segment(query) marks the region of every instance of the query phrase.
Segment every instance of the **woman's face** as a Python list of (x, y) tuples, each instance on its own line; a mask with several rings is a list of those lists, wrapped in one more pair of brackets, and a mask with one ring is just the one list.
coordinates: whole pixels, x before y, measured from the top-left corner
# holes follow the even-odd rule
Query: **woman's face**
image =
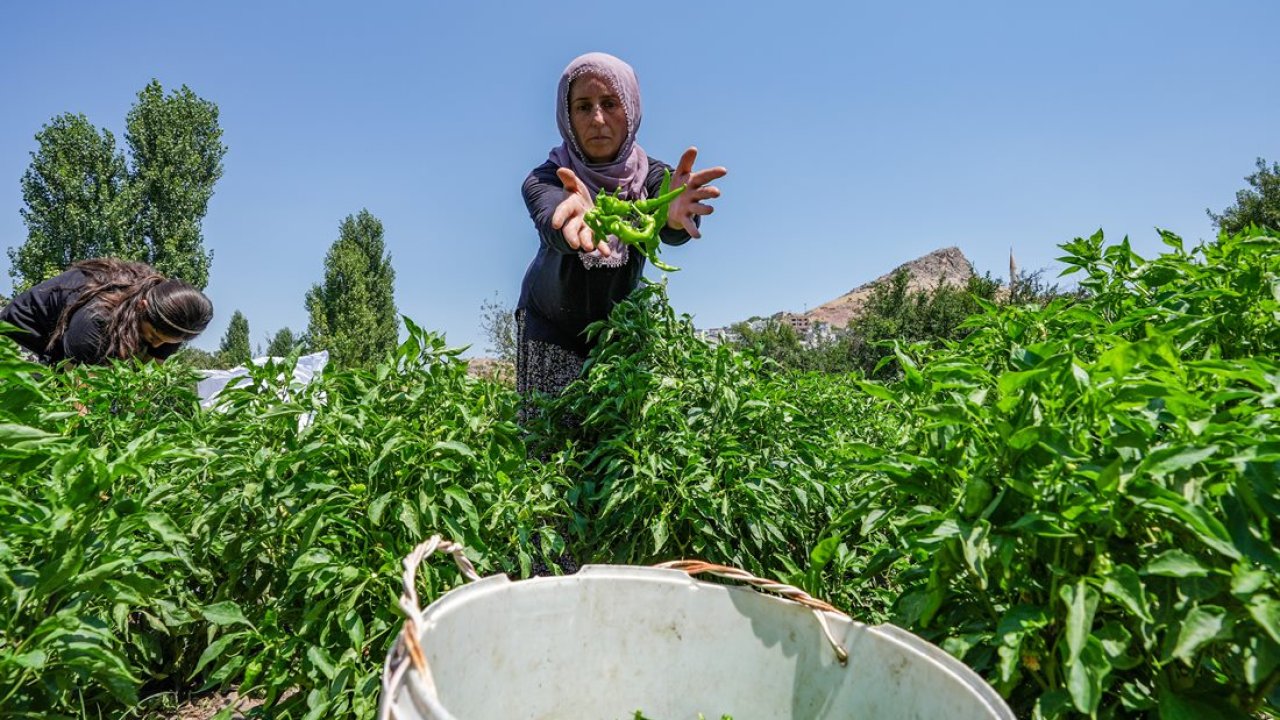
[(609, 83), (598, 76), (587, 74), (579, 77), (571, 83), (569, 98), (569, 108), (570, 124), (579, 146), (590, 163), (607, 163), (615, 159), (627, 135), (627, 119), (623, 104)]
[(145, 344), (154, 349), (158, 348), (163, 345), (180, 343), (184, 341), (183, 339), (166, 335), (157, 330), (148, 320), (142, 319), (139, 325), (139, 335)]

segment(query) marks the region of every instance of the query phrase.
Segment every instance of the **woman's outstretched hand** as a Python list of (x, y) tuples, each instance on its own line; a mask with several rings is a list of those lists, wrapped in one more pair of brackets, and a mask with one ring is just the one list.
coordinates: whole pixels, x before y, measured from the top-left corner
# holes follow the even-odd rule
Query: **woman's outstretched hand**
[(720, 166), (694, 172), (693, 168), (697, 153), (696, 147), (690, 147), (682, 156), (672, 176), (670, 188), (674, 189), (687, 184), (688, 189), (673, 200), (669, 207), (667, 225), (673, 229), (684, 229), (692, 238), (700, 238), (700, 233), (694, 222), (694, 215), (702, 216), (711, 214), (714, 208), (700, 201), (721, 197), (719, 189), (707, 184), (726, 175), (727, 169)]
[[(557, 170), (557, 175), (560, 179), (567, 195), (556, 208), (552, 216), (551, 225), (553, 229), (561, 231), (566, 242), (570, 248), (590, 253), (597, 247), (592, 230), (584, 222), (584, 215), (593, 208), (594, 204), (585, 186), (571, 169), (562, 167)], [(609, 243), (601, 242), (598, 247), (602, 256), (610, 256)]]

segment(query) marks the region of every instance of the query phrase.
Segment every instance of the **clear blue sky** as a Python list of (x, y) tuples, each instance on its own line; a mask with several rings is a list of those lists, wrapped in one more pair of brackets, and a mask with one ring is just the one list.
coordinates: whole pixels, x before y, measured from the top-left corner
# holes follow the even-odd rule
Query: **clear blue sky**
[[(235, 308), (247, 314), (255, 343), (282, 326), (305, 330), (304, 293), (322, 275), (323, 258), (343, 217), (366, 207), (383, 221), (396, 272), (399, 311), (482, 354), (479, 306), (496, 291), (512, 305), (537, 241), (519, 194), (520, 182), (558, 140), (553, 115), (555, 83), (566, 62), (584, 51), (607, 50), (630, 62), (639, 75), (645, 111), (639, 142), (654, 156), (673, 162), (686, 145), (700, 147), (700, 165), (723, 164), (731, 171), (701, 241), (669, 251), (672, 302), (704, 328), (781, 310), (804, 311), (939, 246), (958, 245), (980, 270), (1004, 276), (1011, 245), (1022, 267), (1057, 269), (1058, 244), (1102, 228), (1115, 241), (1127, 234), (1142, 254), (1158, 253), (1157, 225), (1196, 240), (1213, 234), (1205, 209), (1229, 206), (1258, 156), (1280, 161), (1280, 2), (1201, 2), (623, 3), (258, 2), (30, 2), (6, 4), (0, 42), (0, 246), (15, 247), (25, 239), (19, 183), (40, 126), (62, 112), (81, 112), (122, 141), (124, 118), (138, 91), (154, 76), (169, 89), (185, 84), (219, 106), (228, 155), (204, 224), (205, 244), (215, 252), (209, 288), (218, 316), (196, 346), (215, 349)], [(0, 288), (9, 289), (8, 258), (1, 257)]]

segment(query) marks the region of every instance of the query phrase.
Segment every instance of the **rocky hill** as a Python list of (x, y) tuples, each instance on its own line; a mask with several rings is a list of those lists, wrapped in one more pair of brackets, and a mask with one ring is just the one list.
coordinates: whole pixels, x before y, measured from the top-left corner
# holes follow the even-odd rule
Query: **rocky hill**
[(822, 322), (834, 328), (844, 328), (862, 308), (875, 286), (886, 283), (898, 272), (905, 269), (910, 275), (909, 287), (913, 290), (931, 288), (941, 282), (963, 286), (974, 274), (971, 263), (957, 247), (949, 247), (934, 251), (924, 256), (903, 264), (889, 273), (853, 289), (847, 293), (810, 310), (802, 315), (811, 322)]

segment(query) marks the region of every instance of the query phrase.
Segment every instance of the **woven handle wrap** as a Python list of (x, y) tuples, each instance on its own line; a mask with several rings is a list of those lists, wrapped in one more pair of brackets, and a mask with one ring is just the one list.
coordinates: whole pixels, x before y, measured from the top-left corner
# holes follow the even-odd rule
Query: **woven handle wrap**
[(833, 649), (840, 664), (847, 665), (848, 653), (835, 638), (828, 625), (824, 613), (829, 612), (848, 617), (829, 603), (814, 598), (802, 590), (793, 586), (757, 577), (743, 570), (698, 560), (678, 560), (658, 564), (654, 567), (680, 570), (691, 576), (706, 574), (746, 583), (760, 590), (776, 594), (813, 610), (826, 637)]
[(416, 573), (423, 561), (437, 550), (451, 554), (461, 574), (469, 581), (475, 582), (480, 578), (473, 565), (464, 553), (464, 546), (436, 535), (420, 544), (404, 559), (403, 591), (398, 604), (405, 615), (405, 623), (384, 665), (382, 689), (384, 699), (379, 716), (383, 720), (392, 717), (395, 713), (392, 703), (388, 701), (399, 687), (410, 665), (416, 669), (420, 676), (427, 676), (426, 660), (419, 639), (419, 629), (424, 625), (423, 614), (416, 589)]

